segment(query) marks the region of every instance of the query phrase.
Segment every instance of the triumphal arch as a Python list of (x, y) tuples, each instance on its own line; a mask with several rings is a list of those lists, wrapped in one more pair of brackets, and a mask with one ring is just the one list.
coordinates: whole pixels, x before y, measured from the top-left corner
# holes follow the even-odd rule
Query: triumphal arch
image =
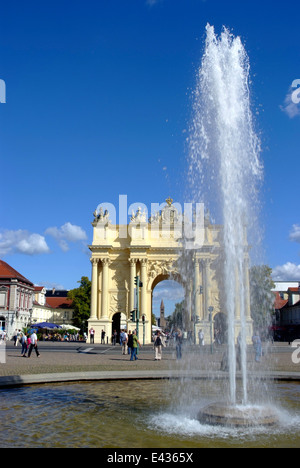
[[(139, 322), (139, 336), (144, 338), (145, 345), (151, 342), (152, 328), (152, 304), (153, 290), (158, 283), (167, 279), (173, 279), (179, 282), (185, 289), (184, 322), (185, 329), (191, 332), (198, 343), (198, 332), (202, 328), (207, 344), (211, 337), (213, 320), (216, 333), (218, 324), (222, 322), (224, 303), (223, 305), (222, 283), (218, 278), (223, 276), (218, 274), (222, 260), (221, 233), (222, 227), (211, 223), (209, 214), (205, 215), (201, 207), (186, 217), (184, 212), (169, 197), (159, 210), (149, 215), (140, 208), (133, 212), (129, 224), (112, 223), (109, 212), (100, 207), (94, 212), (93, 231), (93, 242), (89, 247), (91, 251), (92, 277), (91, 314), (88, 327), (95, 330), (95, 343), (101, 343), (101, 334), (104, 330), (107, 338), (111, 338), (116, 322), (115, 317), (122, 317), (120, 326), (134, 331), (137, 322), (131, 322), (131, 313), (134, 309), (136, 292), (135, 279), (138, 275), (143, 285), (139, 292), (140, 315), (144, 320)], [(250, 320), (250, 305), (247, 312)]]

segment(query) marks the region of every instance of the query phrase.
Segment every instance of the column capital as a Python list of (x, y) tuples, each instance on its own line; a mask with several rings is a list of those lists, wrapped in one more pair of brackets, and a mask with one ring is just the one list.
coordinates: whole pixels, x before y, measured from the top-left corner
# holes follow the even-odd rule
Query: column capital
[(211, 263), (211, 259), (209, 258), (204, 258), (200, 260), (201, 265), (207, 267), (208, 265), (209, 267)]
[(140, 263), (143, 265), (147, 265), (148, 261), (148, 259), (146, 258), (142, 258), (141, 260), (140, 258)]
[(101, 261), (103, 265), (105, 265), (109, 266), (109, 265), (111, 262), (111, 260), (107, 257), (103, 258), (102, 257)]
[(92, 264), (93, 265), (97, 265), (99, 263), (99, 259), (97, 258), (90, 258), (90, 260)]
[(131, 265), (133, 265), (137, 263), (138, 259), (136, 258), (129, 258), (128, 260)]

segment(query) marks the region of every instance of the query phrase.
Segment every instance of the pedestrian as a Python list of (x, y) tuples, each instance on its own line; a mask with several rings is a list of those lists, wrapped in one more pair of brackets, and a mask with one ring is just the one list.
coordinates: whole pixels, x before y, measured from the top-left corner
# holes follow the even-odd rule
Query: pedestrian
[(125, 330), (123, 330), (122, 345), (122, 354), (125, 355), (127, 354), (127, 350), (128, 344), (127, 346), (128, 340), (128, 336)]
[(28, 354), (28, 358), (32, 357), (31, 356), (32, 350), (34, 349), (38, 358), (40, 357), (40, 354), (38, 348), (38, 340), (37, 336), (35, 332), (34, 332), (31, 334), (30, 341), (31, 339)]
[(237, 340), (236, 352), (236, 356), (237, 370), (241, 370), (241, 337), (241, 333), (239, 333)]
[(222, 357), (221, 366), (221, 370), (223, 371), (227, 371), (229, 370), (228, 353), (228, 346), (226, 346), (225, 350)]
[(198, 334), (199, 339), (199, 343), (200, 347), (204, 346), (205, 344), (204, 338), (204, 334), (202, 329), (201, 328)]
[(118, 334), (116, 330), (114, 330), (112, 338), (112, 343), (115, 347), (117, 340), (117, 336)]
[(20, 328), (17, 332), (17, 345), (20, 341), (21, 344), (21, 332)]
[(129, 330), (128, 335), (127, 346), (128, 350), (128, 354), (131, 355), (131, 351), (133, 347), (133, 333), (132, 335), (131, 330)]
[(163, 342), (161, 338), (160, 331), (158, 331), (154, 343), (155, 356), (155, 360), (161, 360), (162, 358), (162, 352)]
[(15, 345), (16, 347), (18, 343), (17, 338), (18, 331), (16, 330), (15, 329), (13, 336), (14, 347)]
[(262, 346), (261, 339), (259, 335), (259, 332), (256, 331), (252, 338), (252, 341), (255, 352), (255, 360), (256, 362), (260, 362), (262, 354)]
[(138, 346), (142, 347), (141, 346), (141, 345), (136, 334), (136, 331), (133, 331), (133, 344), (131, 350), (131, 356), (130, 361), (134, 361), (133, 360), (134, 357), (136, 361), (138, 358), (137, 356)]
[(26, 334), (21, 333), (20, 340), (20, 342), (22, 346), (21, 356), (24, 357), (26, 357), (26, 355), (28, 347), (27, 342), (27, 338)]
[(105, 334), (106, 334), (104, 330), (102, 330), (101, 335), (101, 344), (105, 344)]
[(182, 347), (183, 337), (182, 333), (180, 329), (178, 329), (175, 333), (176, 350), (176, 354), (177, 360), (180, 360), (182, 357)]
[(124, 336), (124, 331), (123, 328), (120, 332), (119, 342), (121, 347), (122, 348)]
[(95, 331), (92, 327), (89, 331), (90, 335), (90, 343), (93, 344), (94, 344), (94, 341)]

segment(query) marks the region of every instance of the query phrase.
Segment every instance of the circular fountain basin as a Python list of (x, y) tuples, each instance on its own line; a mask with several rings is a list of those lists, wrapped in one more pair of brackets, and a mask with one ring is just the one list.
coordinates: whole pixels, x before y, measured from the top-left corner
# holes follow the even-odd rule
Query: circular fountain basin
[(202, 423), (213, 425), (217, 425), (237, 427), (273, 426), (279, 423), (275, 414), (270, 408), (258, 406), (230, 405), (223, 403), (215, 403), (203, 408), (199, 411), (197, 419)]

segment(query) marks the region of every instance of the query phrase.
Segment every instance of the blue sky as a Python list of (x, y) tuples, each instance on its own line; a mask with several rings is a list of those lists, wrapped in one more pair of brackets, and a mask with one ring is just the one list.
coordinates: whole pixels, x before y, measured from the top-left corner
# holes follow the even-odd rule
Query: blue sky
[[(186, 133), (191, 112), (191, 93), (195, 84), (195, 76), (204, 49), (205, 27), (208, 22), (220, 33), (223, 25), (241, 37), (250, 59), (251, 69), (251, 95), (257, 130), (261, 138), (265, 177), (261, 198), (265, 233), (263, 262), (273, 267), (275, 279), (300, 280), (299, 152), (300, 105), (291, 101), (291, 84), (300, 78), (299, 15), (296, 1), (274, 2), (269, 1), (159, 0), (74, 0), (12, 1), (1, 4), (0, 33), (0, 78), (6, 82), (6, 103), (0, 103), (0, 150), (1, 172), (0, 233), (0, 257), (33, 282), (48, 287), (75, 288), (82, 275), (91, 276), (88, 246), (92, 239), (93, 210), (104, 201), (118, 206), (119, 194), (126, 194), (129, 202), (162, 203), (170, 194), (175, 201), (183, 203), (183, 175), (186, 168)], [(164, 294), (156, 294), (157, 305)]]

